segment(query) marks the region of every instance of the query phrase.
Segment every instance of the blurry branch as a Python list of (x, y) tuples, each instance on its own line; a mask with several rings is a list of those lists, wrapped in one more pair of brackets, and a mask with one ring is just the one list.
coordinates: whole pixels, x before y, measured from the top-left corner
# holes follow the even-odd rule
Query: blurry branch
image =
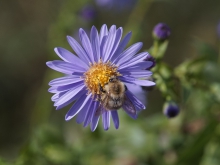
[(133, 36), (130, 41), (132, 44), (132, 42), (137, 40), (142, 33), (141, 29), (141, 25), (144, 21), (144, 18), (153, 1), (154, 0), (139, 0), (136, 6), (133, 10), (130, 16), (129, 17), (127, 24), (125, 26), (125, 32), (131, 31), (129, 30), (132, 29)]

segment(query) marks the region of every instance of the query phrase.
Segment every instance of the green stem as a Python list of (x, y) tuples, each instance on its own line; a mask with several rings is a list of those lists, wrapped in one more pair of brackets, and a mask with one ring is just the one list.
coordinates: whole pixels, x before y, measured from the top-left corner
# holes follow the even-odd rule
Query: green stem
[(153, 57), (158, 58), (158, 49), (159, 45), (158, 41), (154, 40), (153, 46), (152, 55)]

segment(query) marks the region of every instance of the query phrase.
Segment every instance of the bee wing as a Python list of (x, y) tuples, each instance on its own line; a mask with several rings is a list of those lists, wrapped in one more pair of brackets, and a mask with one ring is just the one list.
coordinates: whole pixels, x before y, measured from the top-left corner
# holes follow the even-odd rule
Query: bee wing
[(106, 104), (106, 100), (108, 99), (108, 95), (105, 95), (104, 100), (103, 98), (102, 102), (100, 98), (100, 104), (96, 111), (95, 116), (98, 116), (104, 113), (104, 111), (106, 111), (104, 107), (104, 104)]
[(103, 106), (100, 104), (95, 113), (95, 116), (99, 116), (104, 113), (105, 110)]
[(128, 97), (125, 95), (124, 102), (123, 106), (122, 106), (125, 111), (133, 117), (135, 117), (137, 113), (135, 112), (137, 112), (134, 106)]

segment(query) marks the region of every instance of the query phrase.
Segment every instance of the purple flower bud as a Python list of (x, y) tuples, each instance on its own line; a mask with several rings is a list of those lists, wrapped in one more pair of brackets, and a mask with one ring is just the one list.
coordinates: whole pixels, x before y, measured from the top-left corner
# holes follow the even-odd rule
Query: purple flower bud
[(112, 9), (116, 11), (122, 11), (127, 9), (131, 9), (136, 5), (137, 1), (138, 0), (95, 0), (96, 4), (100, 7), (106, 9)]
[(175, 117), (179, 114), (180, 110), (178, 106), (173, 102), (166, 102), (164, 106), (163, 111), (164, 115), (165, 115), (169, 118), (171, 118)]
[(168, 25), (164, 23), (159, 23), (154, 27), (153, 31), (153, 35), (156, 39), (163, 40), (167, 39), (170, 35), (171, 33), (171, 31)]
[(145, 61), (151, 61), (153, 64), (149, 67), (146, 68), (146, 70), (149, 70), (153, 68), (156, 64), (156, 62), (154, 58), (149, 54), (148, 55), (144, 60)]
[(80, 14), (82, 17), (83, 18), (86, 20), (91, 20), (95, 18), (97, 13), (94, 7), (90, 6), (84, 6), (81, 11)]

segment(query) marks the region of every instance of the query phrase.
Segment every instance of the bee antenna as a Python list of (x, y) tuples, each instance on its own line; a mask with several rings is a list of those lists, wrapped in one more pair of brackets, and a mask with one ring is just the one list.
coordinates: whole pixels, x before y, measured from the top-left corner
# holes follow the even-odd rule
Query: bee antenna
[(126, 92), (128, 89), (126, 85), (124, 85), (125, 89)]

